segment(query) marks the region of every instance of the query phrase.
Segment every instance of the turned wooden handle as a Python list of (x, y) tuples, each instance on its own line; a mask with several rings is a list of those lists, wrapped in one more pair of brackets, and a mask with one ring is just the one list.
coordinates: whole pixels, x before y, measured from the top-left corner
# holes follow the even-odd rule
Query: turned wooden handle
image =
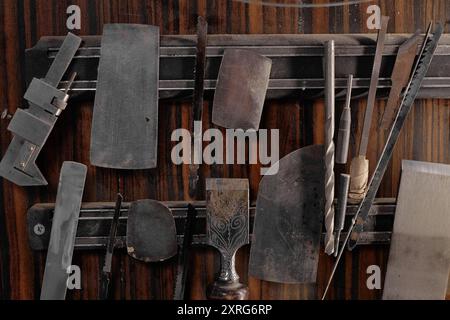
[(207, 298), (210, 300), (247, 300), (249, 295), (249, 290), (246, 285), (242, 284), (238, 281), (229, 281), (217, 280), (207, 288)]

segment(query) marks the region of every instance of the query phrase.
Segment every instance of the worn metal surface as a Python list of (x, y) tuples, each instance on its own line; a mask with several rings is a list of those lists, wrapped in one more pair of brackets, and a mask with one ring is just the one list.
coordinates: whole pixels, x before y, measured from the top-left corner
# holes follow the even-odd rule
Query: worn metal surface
[(368, 97), (364, 120), (363, 128), (359, 150), (358, 155), (366, 157), (368, 148), (369, 138), (373, 120), (373, 113), (375, 105), (376, 95), (380, 73), (381, 66), (382, 62), (386, 36), (389, 20), (390, 18), (386, 16), (382, 16), (381, 21), (381, 27), (378, 33), (376, 51), (374, 59), (373, 66), (372, 74), (370, 84)]
[(64, 300), (66, 295), (68, 274), (68, 269), (72, 263), (72, 256), (74, 248), (78, 222), (87, 171), (87, 166), (73, 162), (65, 162), (61, 169), (60, 179), (51, 230), (50, 240), (49, 244), (41, 293), (40, 300)]
[(174, 300), (180, 301), (185, 299), (186, 286), (187, 278), (189, 273), (190, 265), (191, 251), (193, 239), (194, 231), (195, 221), (197, 217), (197, 211), (192, 205), (188, 205), (188, 209), (185, 223), (184, 227), (183, 242), (179, 254), (177, 266), (177, 275), (175, 283), (175, 287)]
[(385, 109), (381, 125), (383, 129), (389, 129), (394, 119), (393, 118), (397, 111), (402, 90), (408, 83), (414, 63), (419, 43), (422, 37), (417, 33), (400, 46), (392, 73), (391, 77), (392, 85), (388, 100)]
[(403, 161), (402, 175), (398, 199), (386, 276), (383, 288), (383, 300), (444, 300), (446, 295), (450, 266), (450, 216), (448, 212), (450, 205), (450, 166), (442, 164), (408, 161)]
[(353, 75), (349, 75), (348, 78), (346, 94), (346, 100), (345, 105), (340, 118), (338, 136), (336, 150), (336, 163), (341, 164), (346, 164), (348, 160), (348, 153), (350, 140), (351, 128), (351, 100), (353, 80)]
[(337, 206), (338, 208), (335, 227), (335, 249), (334, 253), (336, 258), (338, 253), (339, 247), (340, 237), (342, 232), (344, 228), (346, 213), (347, 211), (348, 195), (350, 183), (350, 175), (346, 174), (341, 174), (339, 181), (339, 188)]
[(227, 49), (224, 54), (220, 68), (214, 98), (212, 121), (216, 125), (232, 129), (241, 129), (246, 130), (251, 129), (258, 130), (260, 123), (271, 72), (272, 62), (269, 58), (262, 56), (255, 52), (250, 50), (232, 49)]
[[(245, 35), (227, 34), (227, 35), (208, 35), (207, 62), (205, 89), (210, 91), (215, 89), (222, 56), (227, 49), (248, 49), (272, 59), (274, 68), (266, 97), (271, 98), (293, 97), (316, 98), (324, 91), (324, 82), (322, 71), (316, 66), (321, 64), (324, 43), (329, 40), (336, 40), (336, 88), (345, 90), (348, 74), (354, 74), (354, 96), (366, 95), (369, 87), (376, 42), (376, 35), (368, 34), (309, 34)], [(196, 37), (187, 35), (167, 36), (161, 36), (161, 55), (160, 98), (190, 97), (194, 88), (193, 73), (195, 63)], [(450, 35), (444, 35), (435, 59), (419, 93), (418, 98), (450, 98), (450, 63)], [(97, 74), (101, 37), (97, 36), (82, 37), (86, 44), (79, 52), (73, 69), (81, 75), (74, 85), (74, 95), (81, 96), (96, 90)], [(43, 75), (62, 42), (60, 37), (43, 37), (34, 48), (27, 51), (26, 58), (28, 83), (34, 75)], [(391, 85), (390, 78), (399, 46), (410, 38), (411, 34), (387, 34), (377, 94), (387, 98)]]
[(333, 39), (325, 44), (324, 49), (325, 53), (324, 62), (324, 69), (326, 86), (325, 91), (325, 116), (324, 120), (325, 126), (325, 167), (326, 169), (324, 178), (325, 184), (325, 201), (324, 222), (326, 231), (325, 248), (325, 253), (329, 255), (334, 254), (334, 219), (335, 213), (333, 204), (335, 195), (335, 174), (334, 170), (335, 164), (335, 145), (334, 141), (335, 131), (335, 44)]
[(66, 72), (75, 54), (81, 43), (81, 38), (70, 33), (63, 39), (65, 39), (58, 54), (49, 69), (45, 78), (41, 79), (33, 78), (26, 92), (24, 97), (29, 103), (29, 108), (25, 109), (18, 109), (9, 124), (8, 129), (14, 136), (0, 164), (0, 175), (14, 183), (20, 186), (34, 186), (47, 185), (47, 181), (35, 163), (36, 160), (41, 150), (45, 144), (61, 112), (65, 109), (69, 97), (66, 93), (59, 90), (57, 88), (62, 78)]
[(200, 161), (202, 155), (197, 154), (198, 150), (197, 145), (202, 145), (202, 136), (203, 132), (202, 128), (204, 93), (204, 86), (206, 63), (206, 51), (208, 26), (206, 20), (202, 17), (198, 17), (197, 28), (197, 49), (195, 71), (195, 81), (193, 102), (192, 115), (193, 121), (191, 127), (191, 133), (193, 134), (191, 163), (189, 166), (189, 193), (192, 198), (195, 198), (197, 194), (198, 188)]
[(148, 169), (157, 167), (158, 123), (158, 90), (159, 68), (159, 28), (154, 26), (122, 24), (111, 24), (105, 25), (103, 35), (97, 87), (92, 124), (90, 158), (92, 164), (99, 167), (122, 169)]
[(126, 237), (126, 243), (128, 254), (134, 258), (146, 262), (160, 262), (171, 258), (177, 254), (177, 243), (175, 222), (172, 214), (169, 208), (157, 201), (151, 200), (141, 200), (132, 203), (129, 209), (128, 214)]
[(106, 247), (106, 253), (102, 271), (101, 270), (100, 282), (99, 299), (104, 300), (108, 299), (109, 295), (109, 288), (111, 280), (112, 265), (112, 261), (116, 240), (118, 226), (120, 217), (123, 198), (124, 197), (120, 194), (117, 195), (116, 205), (114, 210), (114, 214), (110, 229), (109, 238)]
[(207, 179), (206, 184), (206, 189), (207, 193), (206, 198), (206, 232), (208, 244), (218, 250), (221, 256), (221, 267), (219, 276), (214, 283), (209, 288), (208, 297), (214, 299), (224, 299), (241, 300), (247, 298), (248, 292), (243, 284), (239, 284), (239, 276), (236, 271), (235, 264), (235, 257), (238, 250), (243, 246), (249, 243), (249, 181), (245, 179)]
[(385, 147), (376, 167), (368, 188), (367, 194), (360, 205), (359, 209), (354, 219), (354, 224), (349, 243), (349, 248), (352, 249), (356, 247), (359, 235), (363, 230), (365, 222), (377, 193), (384, 175), (386, 171), (393, 153), (395, 145), (399, 137), (401, 130), (412, 107), (423, 80), (428, 70), (443, 31), (443, 26), (437, 23), (434, 33), (432, 33), (433, 24), (431, 22), (422, 50), (420, 57), (415, 68), (409, 84), (390, 133), (387, 140)]
[(316, 281), (324, 207), (325, 203), (325, 169), (324, 156), (325, 152), (323, 146), (311, 146), (295, 151), (279, 161), (279, 172), (275, 175), (266, 175), (261, 182), (256, 207), (257, 211), (255, 219), (250, 258), (249, 275), (267, 281), (283, 283), (312, 283)]

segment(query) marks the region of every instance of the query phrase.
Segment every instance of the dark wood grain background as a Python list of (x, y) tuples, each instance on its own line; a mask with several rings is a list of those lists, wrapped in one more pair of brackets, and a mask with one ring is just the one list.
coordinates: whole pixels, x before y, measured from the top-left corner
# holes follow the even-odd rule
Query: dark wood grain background
[[(308, 9), (265, 7), (259, 4), (244, 4), (240, 1), (212, 0), (169, 0), (165, 1), (135, 0), (0, 0), (0, 109), (7, 108), (12, 112), (23, 103), (24, 83), (24, 49), (34, 46), (41, 36), (66, 35), (66, 8), (71, 4), (80, 5), (82, 12), (82, 28), (77, 35), (100, 35), (104, 23), (141, 23), (161, 26), (161, 34), (195, 34), (196, 15), (204, 15), (208, 20), (210, 33), (359, 33), (374, 32), (366, 29), (367, 5), (378, 4), (384, 14), (391, 17), (389, 33), (413, 33), (417, 28), (425, 29), (431, 19), (446, 24), (450, 19), (450, 0), (388, 0), (341, 7)], [(60, 168), (63, 161), (71, 160), (89, 164), (90, 129), (93, 101), (70, 104), (59, 121), (39, 159), (39, 165), (49, 182), (48, 187), (34, 188), (20, 188), (3, 179), (0, 190), (0, 299), (35, 299), (39, 296), (46, 254), (33, 252), (28, 248), (26, 228), (26, 211), (34, 203), (55, 201)], [(189, 128), (190, 116), (190, 103), (164, 103), (160, 105), (158, 170), (123, 172), (90, 167), (84, 197), (84, 202), (113, 201), (118, 190), (123, 193), (126, 201), (148, 198), (160, 200), (188, 200), (188, 172), (186, 167), (171, 165), (170, 154), (172, 145), (169, 141), (172, 130), (180, 127)], [(394, 158), (384, 180), (379, 196), (396, 197), (399, 180), (401, 160), (406, 159), (450, 163), (450, 101), (442, 100), (417, 101), (395, 150)], [(281, 132), (281, 157), (300, 147), (323, 141), (323, 102), (274, 102), (266, 102), (262, 128), (279, 128)], [(175, 260), (151, 265), (136, 262), (126, 256), (126, 252), (118, 252), (113, 263), (113, 287), (115, 299), (171, 299), (175, 274)], [(381, 290), (368, 290), (366, 286), (366, 268), (371, 265), (379, 265), (384, 275), (387, 260), (388, 246), (362, 247), (345, 255), (329, 297), (333, 299), (379, 299)], [(247, 277), (248, 247), (238, 253), (237, 268), (245, 283), (250, 283), (250, 299), (316, 299), (322, 294), (334, 260), (321, 255), (317, 285), (283, 285), (266, 283)], [(205, 287), (213, 281), (219, 261), (213, 250), (198, 248), (192, 258), (192, 273), (189, 277), (189, 291), (191, 299), (205, 299)], [(72, 262), (82, 268), (82, 290), (69, 293), (69, 299), (97, 299), (98, 275), (104, 252), (77, 252)], [(202, 166), (202, 177), (225, 177), (246, 178), (250, 180), (252, 200), (256, 198), (260, 178), (258, 166)], [(362, 128), (365, 100), (353, 102), (353, 120), (351, 146), (352, 155), (356, 153)], [(383, 134), (373, 130), (368, 154), (372, 171), (385, 141)], [(0, 124), (2, 155), (11, 140), (6, 121)], [(204, 126), (210, 127), (211, 101), (206, 101)], [(380, 101), (377, 105), (374, 122), (381, 115), (386, 102)], [(337, 167), (337, 174), (349, 168)], [(450, 27), (447, 23), (445, 30), (449, 33)], [(338, 115), (343, 105), (338, 104)], [(316, 0), (317, 4), (327, 2)]]

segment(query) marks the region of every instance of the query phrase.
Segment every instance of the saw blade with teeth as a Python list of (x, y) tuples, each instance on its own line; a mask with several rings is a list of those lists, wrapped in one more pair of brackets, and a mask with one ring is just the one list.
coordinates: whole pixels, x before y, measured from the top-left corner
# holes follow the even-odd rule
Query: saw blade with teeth
[(364, 226), (377, 193), (383, 177), (392, 156), (394, 148), (399, 136), (407, 116), (411, 110), (412, 106), (424, 79), (429, 68), (443, 31), (443, 26), (438, 23), (434, 34), (431, 34), (433, 23), (430, 23), (422, 47), (420, 54), (409, 82), (404, 96), (384, 149), (371, 180), (367, 193), (360, 205), (352, 221), (352, 223), (335, 262), (326, 287), (322, 297), (323, 301), (326, 297), (329, 289), (341, 259), (347, 243), (350, 250), (355, 248)]
[(365, 221), (367, 220), (370, 210), (374, 201), (384, 175), (393, 153), (394, 148), (399, 137), (402, 128), (417, 96), (430, 65), (437, 47), (438, 43), (443, 31), (442, 25), (437, 24), (434, 34), (431, 33), (433, 25), (431, 22), (425, 37), (419, 57), (404, 95), (403, 100), (399, 109), (394, 123), (381, 156), (369, 185), (367, 194), (361, 203), (354, 218), (353, 223), (354, 227), (350, 235), (349, 244), (349, 250), (354, 249), (363, 230)]

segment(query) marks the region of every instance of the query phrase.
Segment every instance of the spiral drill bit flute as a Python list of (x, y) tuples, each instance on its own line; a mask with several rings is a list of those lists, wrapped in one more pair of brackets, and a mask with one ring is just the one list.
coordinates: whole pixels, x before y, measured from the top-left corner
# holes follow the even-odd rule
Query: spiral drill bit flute
[(326, 200), (325, 211), (325, 226), (326, 230), (325, 245), (325, 253), (331, 256), (334, 252), (334, 208), (333, 204), (334, 200), (335, 180), (334, 168), (335, 158), (335, 146), (334, 142), (335, 122), (335, 53), (334, 40), (326, 42), (325, 47), (325, 89), (325, 126), (326, 130), (325, 135), (325, 146), (326, 150), (325, 159), (326, 168), (325, 181), (325, 196)]

